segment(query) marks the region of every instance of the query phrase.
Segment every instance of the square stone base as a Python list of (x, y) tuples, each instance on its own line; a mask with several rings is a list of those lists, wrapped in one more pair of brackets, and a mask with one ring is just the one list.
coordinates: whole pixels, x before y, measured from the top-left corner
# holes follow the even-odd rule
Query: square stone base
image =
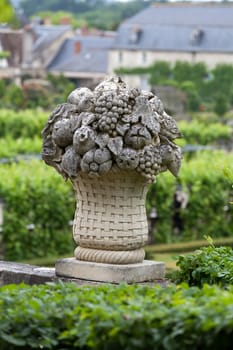
[(75, 258), (66, 258), (57, 261), (55, 268), (56, 274), (57, 276), (81, 279), (85, 280), (112, 283), (116, 283), (125, 282), (129, 283), (152, 282), (156, 280), (160, 280), (164, 278), (165, 272), (165, 264), (162, 262), (160, 262), (145, 260), (141, 263), (124, 265), (107, 264), (90, 262), (76, 260)]

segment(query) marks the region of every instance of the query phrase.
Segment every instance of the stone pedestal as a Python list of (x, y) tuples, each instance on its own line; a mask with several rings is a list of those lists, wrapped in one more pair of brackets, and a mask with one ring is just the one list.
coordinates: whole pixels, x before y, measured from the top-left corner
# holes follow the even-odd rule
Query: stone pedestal
[(55, 269), (57, 276), (62, 276), (92, 281), (104, 282), (111, 283), (120, 283), (122, 282), (131, 283), (152, 282), (156, 280), (160, 280), (164, 278), (165, 270), (165, 264), (162, 262), (158, 262), (145, 260), (141, 263), (131, 264), (126, 265), (108, 264), (91, 262), (83, 261), (76, 260), (75, 258), (66, 258), (57, 261)]

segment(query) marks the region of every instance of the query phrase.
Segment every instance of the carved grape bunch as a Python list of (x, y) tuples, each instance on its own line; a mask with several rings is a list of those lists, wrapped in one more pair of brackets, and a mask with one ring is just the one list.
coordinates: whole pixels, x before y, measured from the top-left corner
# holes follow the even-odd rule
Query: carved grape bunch
[(136, 89), (129, 89), (120, 78), (111, 78), (102, 82), (92, 91), (87, 88), (77, 88), (68, 96), (68, 102), (57, 106), (51, 115), (42, 133), (43, 137), (43, 148), (42, 157), (46, 163), (52, 166), (66, 178), (75, 178), (80, 171), (91, 176), (98, 176), (113, 169), (135, 170), (152, 183), (155, 179), (157, 174), (168, 169), (177, 176), (181, 161), (181, 153), (179, 147), (174, 144), (173, 140), (181, 135), (174, 119), (164, 111), (162, 102), (154, 94)]

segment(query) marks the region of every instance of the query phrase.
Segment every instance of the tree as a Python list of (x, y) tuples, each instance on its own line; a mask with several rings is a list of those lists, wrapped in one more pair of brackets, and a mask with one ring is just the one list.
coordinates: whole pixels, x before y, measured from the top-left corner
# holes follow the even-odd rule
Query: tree
[(14, 20), (15, 16), (13, 8), (11, 5), (9, 0), (1, 0), (0, 3), (0, 23), (10, 23)]
[(171, 71), (172, 73), (171, 67), (169, 63), (164, 61), (156, 61), (151, 68), (151, 72), (150, 83), (152, 85), (157, 85), (164, 82), (165, 81), (169, 80), (171, 77)]
[(24, 101), (24, 95), (22, 89), (16, 85), (13, 84), (9, 86), (6, 93), (8, 105), (13, 107), (14, 108), (19, 108), (23, 107)]
[(215, 113), (219, 116), (225, 116), (223, 115), (227, 112), (228, 108), (228, 103), (227, 99), (224, 95), (220, 94), (216, 97), (214, 108)]

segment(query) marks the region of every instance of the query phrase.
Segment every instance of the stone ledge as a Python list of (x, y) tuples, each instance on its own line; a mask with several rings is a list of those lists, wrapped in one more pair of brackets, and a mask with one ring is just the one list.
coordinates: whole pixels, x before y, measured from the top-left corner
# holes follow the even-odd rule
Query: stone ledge
[(165, 264), (162, 262), (160, 262), (145, 260), (141, 263), (123, 265), (99, 263), (82, 261), (77, 260), (74, 258), (66, 258), (57, 261), (55, 268), (57, 276), (65, 276), (71, 278), (78, 278), (93, 281), (103, 282), (108, 283), (119, 283), (124, 282), (129, 283), (133, 283), (152, 282), (157, 279), (163, 279), (165, 274)]
[(31, 285), (38, 284), (43, 284), (49, 282), (57, 282), (61, 281), (66, 282), (73, 282), (79, 285), (97, 285), (100, 283), (89, 281), (85, 281), (85, 280), (62, 277), (57, 277), (55, 273), (55, 268), (42, 267), (38, 266), (31, 265), (19, 263), (4, 261), (0, 261), (0, 286), (11, 284), (18, 284), (23, 283)]
[[(38, 284), (43, 284), (49, 282), (59, 282), (59, 281), (76, 283), (78, 285), (101, 285), (107, 282), (101, 282), (78, 278), (67, 277), (61, 276), (57, 276), (55, 272), (55, 268), (50, 268), (31, 265), (19, 263), (4, 261), (0, 261), (0, 286), (11, 284), (18, 284), (23, 283), (31, 285)], [(141, 284), (158, 284), (162, 286), (165, 286), (170, 282), (165, 279), (161, 278), (157, 278), (152, 281), (143, 283)]]

